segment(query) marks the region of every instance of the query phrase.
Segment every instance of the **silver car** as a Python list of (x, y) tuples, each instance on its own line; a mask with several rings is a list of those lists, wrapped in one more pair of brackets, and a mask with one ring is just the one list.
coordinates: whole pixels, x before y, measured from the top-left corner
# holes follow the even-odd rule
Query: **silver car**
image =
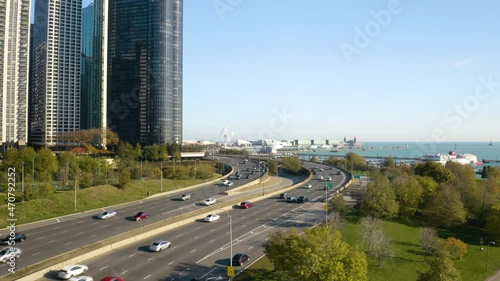
[(117, 213), (114, 211), (106, 211), (102, 213), (97, 216), (98, 219), (105, 220), (111, 218), (116, 217)]
[(68, 280), (71, 281), (94, 281), (94, 279), (92, 277), (88, 276), (79, 276), (75, 277), (72, 277)]
[(191, 195), (189, 194), (182, 194), (181, 196), (181, 200), (186, 201), (186, 200), (190, 200), (191, 199)]
[(22, 250), (18, 248), (14, 247), (9, 247), (2, 249), (0, 252), (0, 262), (4, 263), (10, 261), (11, 258), (15, 258), (15, 259), (19, 258), (22, 253)]
[(216, 203), (216, 199), (214, 198), (209, 198), (205, 200), (204, 200), (203, 204), (207, 206), (214, 205)]
[(149, 248), (150, 251), (157, 252), (161, 251), (170, 247), (171, 243), (172, 242), (166, 241), (165, 241), (159, 240), (161, 241), (157, 241), (151, 244)]

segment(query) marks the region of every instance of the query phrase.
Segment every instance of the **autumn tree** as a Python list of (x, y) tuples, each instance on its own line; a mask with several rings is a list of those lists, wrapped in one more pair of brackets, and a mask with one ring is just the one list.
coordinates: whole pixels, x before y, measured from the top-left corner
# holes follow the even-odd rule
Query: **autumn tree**
[(480, 225), (483, 225), (486, 215), (493, 205), (495, 201), (495, 195), (497, 191), (498, 187), (496, 182), (493, 178), (489, 178), (482, 182), (484, 183), (479, 187), (479, 200), (477, 208), (477, 212), (476, 216)]
[(432, 228), (426, 227), (422, 228), (421, 228), (419, 232), (419, 236), (418, 240), (420, 245), (424, 250), (424, 260), (425, 262), (427, 256), (431, 253), (436, 250), (439, 245), (439, 239), (436, 230)]
[(453, 258), (460, 259), (467, 253), (467, 245), (462, 241), (458, 239), (453, 237), (448, 237), (445, 241), (441, 242), (440, 246), (440, 250), (443, 251), (451, 257)]
[(282, 163), (284, 169), (289, 171), (293, 173), (297, 173), (301, 170), (302, 166), (300, 161), (299, 158), (292, 156), (286, 156), (288, 157), (284, 157)]
[(448, 184), (441, 184), (437, 191), (429, 200), (426, 207), (427, 218), (433, 225), (449, 229), (449, 228), (457, 226), (465, 223), (467, 213), (461, 200), (459, 192), (452, 186)]
[(430, 161), (428, 162), (421, 163), (416, 165), (414, 169), (414, 173), (417, 175), (423, 176), (427, 176), (432, 178), (438, 183), (443, 183), (448, 182), (452, 179), (453, 175), (450, 170), (446, 169), (441, 163), (433, 162)]
[(366, 171), (367, 169), (366, 159), (356, 153), (348, 152), (345, 157), (346, 164), (346, 168), (352, 168), (352, 170), (361, 171)]
[(382, 266), (382, 260), (387, 259), (391, 256), (392, 253), (390, 247), (390, 240), (382, 230), (383, 229), (378, 229), (376, 230), (375, 230), (371, 237), (371, 250), (370, 254), (373, 256), (378, 259), (378, 266)]
[(268, 163), (268, 169), (270, 174), (277, 175), (278, 173), (278, 162), (274, 159), (270, 159)]
[(420, 176), (416, 175), (415, 178), (418, 181), (422, 188), (422, 198), (423, 202), (426, 202), (429, 197), (435, 193), (438, 187), (438, 183), (432, 178), (428, 176)]
[(460, 193), (460, 197), (463, 203), (465, 208), (469, 214), (477, 214), (478, 203), (480, 195), (480, 191), (476, 179), (475, 171), (471, 166), (453, 162), (448, 162), (445, 167), (450, 170), (453, 176), (449, 183)]
[(372, 248), (372, 244), (377, 231), (381, 231), (382, 227), (381, 221), (375, 218), (371, 217), (365, 217), (361, 219), (360, 224), (360, 229), (361, 239), (362, 243), (366, 245), (367, 251), (369, 253), (371, 253), (373, 249)]
[(490, 237), (495, 240), (500, 239), (500, 205), (496, 205), (491, 208), (491, 209), (488, 216), (487, 215), (485, 229), (489, 236)]
[(399, 215), (402, 217), (409, 217), (413, 216), (416, 212), (421, 201), (422, 201), (423, 189), (418, 180), (413, 176), (409, 177), (399, 177), (393, 181), (393, 187), (399, 207)]
[(293, 276), (299, 280), (328, 281), (340, 281), (355, 280), (360, 281), (367, 280), (367, 261), (364, 254), (342, 240), (339, 232), (325, 227), (316, 227), (314, 228), (305, 230), (303, 235), (297, 235), (296, 230), (282, 231), (274, 231), (269, 234), (269, 238), (264, 245), (264, 250), (267, 256), (274, 266), (276, 271), (281, 272), (285, 272), (287, 276)]
[(384, 176), (378, 175), (368, 184), (361, 203), (361, 210), (364, 214), (378, 218), (386, 217), (387, 218), (393, 218), (398, 214), (399, 208), (394, 191), (391, 187), (388, 179)]
[(461, 277), (459, 271), (455, 267), (451, 259), (445, 255), (441, 255), (428, 261), (430, 268), (427, 272), (418, 272), (418, 277), (417, 281), (460, 281)]

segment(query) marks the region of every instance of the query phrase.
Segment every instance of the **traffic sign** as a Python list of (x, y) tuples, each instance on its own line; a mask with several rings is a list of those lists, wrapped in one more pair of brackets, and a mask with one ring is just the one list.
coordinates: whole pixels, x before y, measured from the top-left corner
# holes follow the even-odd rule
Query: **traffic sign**
[(360, 179), (360, 175), (354, 175), (355, 180), (356, 179)]
[(227, 276), (232, 277), (234, 276), (234, 267), (232, 266), (228, 266), (227, 269)]
[(329, 182), (328, 185), (328, 189), (331, 189), (333, 186), (333, 184)]
[(325, 204), (324, 206), (324, 210), (327, 211), (328, 211), (328, 204)]

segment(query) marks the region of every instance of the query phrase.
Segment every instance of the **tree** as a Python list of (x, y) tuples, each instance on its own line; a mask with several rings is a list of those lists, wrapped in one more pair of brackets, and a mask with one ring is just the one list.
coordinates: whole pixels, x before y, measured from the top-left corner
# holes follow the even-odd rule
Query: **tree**
[(367, 166), (366, 161), (363, 157), (355, 153), (349, 152), (346, 154), (345, 161), (346, 159), (346, 168), (352, 168), (352, 170), (360, 171), (364, 171), (367, 170)]
[(34, 160), (39, 160), (34, 162), (36, 162), (36, 167), (35, 167), (40, 176), (44, 177), (39, 180), (46, 181), (51, 181), (52, 179), (52, 175), (58, 171), (58, 165), (56, 156), (53, 153), (49, 148), (41, 148), (38, 152), (38, 157)]
[(423, 194), (422, 195), (423, 199), (422, 197), (423, 202), (427, 201), (428, 198), (436, 192), (438, 185), (438, 184), (433, 178), (426, 176), (420, 176), (416, 175), (415, 178), (419, 183), (421, 185)]
[(386, 157), (383, 162), (382, 165), (383, 167), (390, 168), (394, 168), (396, 167), (396, 163), (393, 157)]
[(426, 207), (427, 215), (430, 222), (437, 226), (449, 229), (449, 228), (457, 226), (465, 223), (467, 213), (461, 200), (459, 192), (454, 187), (447, 184), (441, 184), (438, 190), (429, 200)]
[(399, 211), (399, 215), (402, 217), (409, 217), (413, 216), (416, 212), (421, 201), (422, 201), (423, 189), (417, 179), (413, 176), (410, 177), (405, 176), (397, 178), (393, 182), (393, 188), (396, 196), (396, 200), (400, 206)]
[(439, 241), (438, 235), (436, 230), (432, 228), (426, 227), (420, 229), (419, 236), (419, 242), (420, 246), (424, 249), (424, 260), (425, 262), (427, 256), (431, 253), (437, 249)]
[(418, 272), (418, 277), (417, 281), (460, 281), (461, 277), (459, 272), (454, 266), (453, 262), (448, 256), (442, 255), (427, 262), (430, 266), (429, 271), (425, 272)]
[(342, 194), (336, 194), (329, 200), (328, 205), (329, 211), (335, 211), (341, 214), (343, 214), (346, 210), (346, 203)]
[(496, 205), (491, 208), (491, 209), (488, 216), (487, 215), (486, 221), (485, 230), (491, 238), (495, 240), (500, 239), (500, 205)]
[(288, 157), (284, 157), (283, 160), (282, 164), (284, 169), (289, 171), (293, 173), (296, 173), (301, 170), (302, 167), (299, 158), (292, 156), (286, 156)]
[(475, 172), (471, 166), (453, 162), (448, 162), (445, 167), (450, 170), (453, 176), (450, 182), (460, 194), (460, 197), (467, 211), (471, 214), (477, 214), (478, 200), (479, 202), (480, 192), (479, 188), (477, 184)]
[(316, 156), (313, 156), (310, 161), (316, 163), (318, 162), (318, 160)]
[(122, 159), (136, 160), (136, 156), (134, 147), (131, 144), (122, 142), (118, 145), (117, 152), (117, 156)]
[(328, 213), (328, 227), (334, 230), (341, 231), (346, 223), (344, 219), (340, 213), (336, 211), (334, 211)]
[(119, 188), (124, 189), (127, 184), (131, 182), (131, 174), (130, 170), (126, 169), (125, 169), (120, 172), (118, 182), (118, 186)]
[(480, 188), (480, 196), (477, 208), (477, 213), (476, 215), (480, 225), (482, 225), (486, 215), (493, 205), (494, 203), (494, 196), (497, 191), (497, 185), (496, 181), (491, 178), (489, 178), (482, 182), (484, 183)]
[(300, 280), (327, 281), (367, 280), (367, 262), (364, 254), (342, 240), (339, 232), (323, 227), (317, 227), (305, 230), (303, 235), (297, 235), (296, 230), (282, 231), (277, 231), (269, 233), (269, 240), (264, 243), (264, 250), (267, 256), (273, 264), (276, 271), (284, 271), (289, 276), (293, 276)]
[(373, 217), (369, 218), (363, 217), (360, 222), (360, 227), (361, 241), (366, 245), (368, 254), (369, 253), (371, 253), (373, 249), (372, 250), (372, 245), (375, 238), (374, 239), (376, 231), (381, 231), (381, 221)]
[(268, 163), (268, 169), (270, 174), (277, 175), (278, 173), (278, 162), (274, 159), (270, 159)]
[(391, 256), (390, 245), (390, 241), (386, 236), (384, 232), (380, 229), (376, 229), (378, 230), (375, 230), (371, 238), (372, 239), (371, 244), (371, 254), (378, 259), (379, 263), (378, 266), (382, 266), (382, 260), (385, 259), (389, 258)]
[(465, 243), (458, 239), (453, 237), (450, 237), (441, 243), (440, 247), (441, 251), (443, 251), (448, 255), (453, 258), (459, 259), (460, 260), (467, 252), (467, 246)]
[(443, 183), (448, 182), (452, 179), (453, 175), (450, 170), (446, 169), (441, 163), (433, 162), (427, 162), (415, 165), (414, 173), (417, 175), (423, 176), (427, 176), (432, 178), (438, 183)]
[(361, 203), (361, 209), (363, 213), (377, 218), (381, 218), (383, 217), (390, 218), (395, 217), (398, 213), (399, 208), (394, 191), (390, 186), (390, 182), (386, 177), (379, 175), (374, 178), (367, 186), (363, 199)]

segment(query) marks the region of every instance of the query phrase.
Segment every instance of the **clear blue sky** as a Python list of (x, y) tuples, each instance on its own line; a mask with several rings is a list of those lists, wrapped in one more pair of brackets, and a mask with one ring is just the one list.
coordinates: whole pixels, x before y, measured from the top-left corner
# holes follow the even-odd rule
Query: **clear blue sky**
[(457, 0), (382, 1), (376, 0), (354, 1), (326, 0), (184, 0), (184, 139), (220, 140), (221, 129), (228, 125), (234, 133), (235, 138), (248, 139), (272, 138), (279, 139), (339, 139), (356, 135), (362, 141), (500, 141), (500, 0), (473, 1)]

